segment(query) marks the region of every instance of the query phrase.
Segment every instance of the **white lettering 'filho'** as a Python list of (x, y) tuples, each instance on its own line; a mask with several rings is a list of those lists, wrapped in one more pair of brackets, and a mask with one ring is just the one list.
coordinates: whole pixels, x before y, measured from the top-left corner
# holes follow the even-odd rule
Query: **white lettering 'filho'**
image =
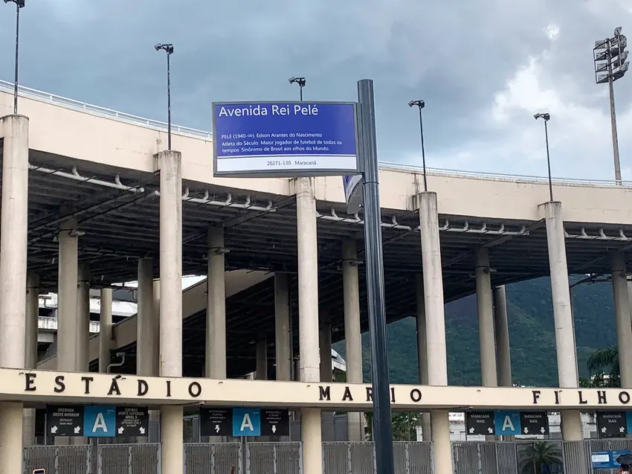
[(102, 429), (104, 433), (108, 432), (107, 426), (102, 413), (98, 413), (96, 417), (92, 432), (95, 433), (97, 429)]
[(244, 416), (240, 429), (242, 433), (246, 427), (250, 431), (254, 431), (254, 427), (250, 418), (250, 416), (247, 412)]

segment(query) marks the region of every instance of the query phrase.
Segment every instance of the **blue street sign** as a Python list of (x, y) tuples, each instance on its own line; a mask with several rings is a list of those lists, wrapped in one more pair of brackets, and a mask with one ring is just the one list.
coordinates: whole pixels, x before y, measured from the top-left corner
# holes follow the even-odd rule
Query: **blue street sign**
[(116, 407), (112, 406), (84, 406), (84, 417), (83, 436), (88, 437), (112, 437), (116, 436)]
[(353, 174), (358, 171), (356, 116), (356, 103), (308, 102), (258, 102), (254, 103), (213, 103), (214, 176), (218, 176), (277, 177), (338, 175)]
[(516, 411), (495, 411), (494, 417), (495, 431), (495, 435), (510, 436), (514, 436), (522, 434), (521, 431), (521, 419), (520, 412)]
[(237, 437), (244, 436), (261, 436), (261, 409), (253, 409), (235, 408), (233, 411), (233, 436)]

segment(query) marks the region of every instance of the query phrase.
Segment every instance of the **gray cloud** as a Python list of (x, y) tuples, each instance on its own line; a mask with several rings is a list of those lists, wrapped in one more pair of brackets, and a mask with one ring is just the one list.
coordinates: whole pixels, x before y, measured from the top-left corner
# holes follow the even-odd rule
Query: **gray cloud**
[[(164, 58), (151, 49), (156, 42), (174, 42), (177, 51), (173, 57), (174, 121), (182, 125), (210, 129), (210, 101), (284, 99), (298, 94), (286, 81), (291, 74), (308, 76), (306, 98), (317, 100), (353, 100), (357, 79), (371, 77), (376, 83), (380, 159), (411, 164), (420, 160), (417, 115), (405, 105), (412, 98), (426, 99), (425, 121), (429, 165), (511, 173), (545, 174), (542, 126), (531, 117), (538, 108), (550, 110), (554, 174), (582, 178), (612, 178), (606, 87), (594, 85), (591, 48), (594, 40), (611, 34), (615, 25), (632, 35), (632, 11), (623, 0), (574, 0), (511, 2), (504, 0), (459, 1), (455, 0), (323, 0), (315, 2), (285, 0), (213, 2), (194, 0), (184, 3), (161, 0), (55, 0), (30, 0), (23, 14), (22, 84), (32, 87), (158, 120), (165, 116)], [(623, 167), (632, 179), (632, 140), (624, 132), (632, 123), (630, 77), (616, 84)], [(12, 8), (1, 6), (0, 19), (0, 78), (12, 79), (13, 57), (10, 47), (14, 31)]]

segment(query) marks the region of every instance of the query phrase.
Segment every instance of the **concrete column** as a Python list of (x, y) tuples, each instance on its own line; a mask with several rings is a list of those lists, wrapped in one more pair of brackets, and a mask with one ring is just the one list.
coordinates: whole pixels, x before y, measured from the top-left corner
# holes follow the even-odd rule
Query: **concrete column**
[(482, 386), (497, 387), (496, 357), (495, 348), (493, 303), (488, 248), (481, 248), (477, 251), (475, 272), (476, 278), (476, 293), (479, 328), (480, 353), (482, 380)]
[[(424, 192), (419, 195), (419, 208), (421, 247), (423, 271), (424, 304), (426, 320), (426, 346), (428, 362), (428, 384), (435, 386), (447, 386), (448, 382), (447, 373), (447, 360), (443, 284), (440, 241), (438, 219), (437, 193), (431, 192)], [(453, 473), (451, 444), (449, 434), (449, 421), (448, 412), (444, 410), (433, 410), (431, 414), (431, 429), (434, 448), (434, 473)]]
[[(25, 368), (30, 369), (36, 369), (37, 365), (38, 351), (38, 327), (39, 305), (39, 278), (37, 274), (30, 272), (27, 274), (26, 303), (26, 318), (25, 325), (26, 329), (25, 348)], [(35, 444), (35, 409), (25, 409), (23, 420), (23, 445), (26, 447)]]
[(183, 441), (184, 437), (183, 428), (183, 407), (179, 406), (163, 405), (160, 410), (161, 444), (161, 472), (171, 474), (180, 474), (184, 472), (184, 446)]
[[(319, 358), (318, 269), (317, 229), (316, 216), (316, 202), (310, 178), (297, 178), (296, 183), (296, 200), (297, 210), (299, 313), (300, 380), (304, 382), (320, 382)], [(303, 445), (303, 474), (323, 474), (322, 454), (321, 413), (319, 409), (303, 408), (301, 412), (301, 425)]]
[(154, 366), (159, 374), (160, 360), (160, 280), (156, 279), (153, 283), (153, 301), (154, 323), (154, 339), (153, 354)]
[[(425, 302), (423, 280), (423, 275), (419, 273), (416, 277), (417, 326), (417, 339), (418, 359), (419, 381), (420, 385), (428, 385), (428, 356), (426, 347), (427, 341), (425, 306)], [(432, 438), (430, 413), (422, 413), (422, 436), (424, 441), (430, 442)]]
[(206, 346), (206, 376), (215, 379), (223, 379), (227, 378), (226, 361), (226, 321), (225, 268), (224, 227), (208, 227), (208, 267), (207, 290), (207, 323)]
[(613, 288), (614, 304), (617, 332), (621, 385), (622, 388), (632, 388), (632, 346), (629, 344), (632, 340), (632, 332), (629, 299), (627, 283), (627, 274), (625, 260), (625, 254), (621, 251), (612, 252), (611, 258), (612, 280)]
[(324, 323), (319, 332), (320, 363), (320, 381), (329, 383), (333, 381), (332, 352), (332, 346), (331, 323)]
[[(164, 377), (182, 377), (182, 180), (181, 153), (174, 151), (162, 151), (156, 155), (160, 172), (160, 334), (160, 355), (159, 376)], [(183, 425), (183, 406), (161, 406), (161, 465), (164, 473), (182, 473), (184, 464)]]
[(78, 317), (76, 352), (77, 371), (84, 372), (89, 372), (89, 342), (90, 334), (89, 330), (90, 324), (90, 275), (89, 268), (83, 263), (79, 268), (77, 290), (77, 319)]
[(512, 375), (510, 349), (506, 295), (505, 286), (501, 286), (494, 289), (494, 326), (496, 341), (498, 375), (499, 385), (506, 387), (512, 386)]
[[(28, 188), (29, 122), (27, 117), (11, 115), (1, 118), (1, 124), (4, 137), (2, 171), (0, 250), (1, 257), (0, 262), (0, 304), (0, 367), (11, 368), (25, 368), (25, 360), (27, 257), (28, 206)], [(0, 474), (16, 474), (22, 472), (23, 408), (23, 403), (1, 403), (0, 408)]]
[[(342, 256), (343, 290), (346, 358), (346, 379), (348, 383), (363, 383), (362, 348), (360, 301), (358, 267), (357, 246), (355, 241), (351, 240), (342, 242)], [(364, 441), (364, 413), (348, 413), (348, 431), (349, 441)]]
[(291, 366), (292, 362), (291, 345), (290, 311), (289, 302), (289, 293), (288, 274), (283, 274), (275, 273), (274, 279), (275, 291), (275, 351), (276, 379), (280, 381), (291, 381)]
[(99, 373), (106, 373), (111, 360), (112, 334), (112, 328), (113, 324), (112, 317), (112, 310), (113, 290), (110, 288), (102, 288), (100, 292), (100, 322), (99, 345)]
[(261, 337), (258, 341), (256, 345), (256, 380), (268, 380), (268, 368), (267, 345), (267, 340), (265, 337)]
[(154, 345), (158, 342), (155, 338), (155, 314), (153, 306), (153, 275), (153, 259), (149, 258), (143, 258), (138, 261), (137, 315), (137, 349), (136, 370), (138, 375), (147, 376), (158, 376), (158, 371), (154, 357)]
[[(540, 206), (545, 218), (550, 269), (556, 342), (559, 384), (560, 388), (576, 388), (578, 384), (574, 330), (571, 308), (571, 304), (565, 242), (565, 234), (561, 202), (546, 202)], [(570, 441), (583, 440), (580, 411), (561, 411), (563, 440)]]
[(78, 239), (76, 231), (76, 222), (73, 218), (61, 223), (58, 236), (59, 244), (58, 283), (58, 320), (57, 343), (57, 371), (73, 372), (77, 370), (76, 354), (77, 332), (79, 325), (77, 309), (78, 293), (77, 289), (78, 277)]

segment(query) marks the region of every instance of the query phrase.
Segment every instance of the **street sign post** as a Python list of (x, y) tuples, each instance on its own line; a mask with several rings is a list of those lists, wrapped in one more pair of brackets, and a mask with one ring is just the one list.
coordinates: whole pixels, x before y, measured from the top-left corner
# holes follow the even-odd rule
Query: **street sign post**
[(214, 176), (273, 177), (304, 177), (353, 174), (358, 172), (356, 113), (356, 103), (315, 102), (235, 102), (231, 103), (213, 103)]

